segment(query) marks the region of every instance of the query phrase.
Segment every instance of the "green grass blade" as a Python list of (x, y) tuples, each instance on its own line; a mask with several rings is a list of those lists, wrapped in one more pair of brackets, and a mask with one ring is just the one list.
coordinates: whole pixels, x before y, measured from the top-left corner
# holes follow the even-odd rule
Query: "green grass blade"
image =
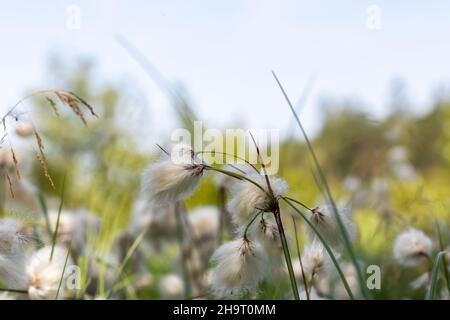
[(46, 228), (46, 232), (47, 232), (50, 238), (53, 238), (53, 234), (50, 222), (48, 213), (48, 209), (46, 201), (42, 193), (40, 191), (38, 194), (38, 199), (44, 216)]
[(272, 73), (284, 97), (287, 102), (296, 121), (301, 131), (311, 155), (317, 171), (319, 180), (325, 190), (325, 195), (327, 196), (328, 200), (331, 205), (337, 222), (342, 235), (343, 241), (346, 248), (349, 254), (353, 264), (357, 272), (359, 285), (360, 285), (360, 290), (362, 294), (366, 299), (370, 298), (370, 294), (367, 289), (364, 279), (362, 271), (359, 265), (355, 254), (351, 244), (350, 238), (341, 219), (340, 219), (336, 205), (331, 193), (327, 180), (323, 171), (319, 163), (311, 143), (289, 98), (281, 83), (273, 70)]
[(63, 269), (59, 283), (57, 291), (55, 298), (57, 301), (59, 294), (62, 284), (64, 277), (65, 272), (67, 265), (70, 254), (70, 245), (69, 248), (67, 251), (67, 252)]
[[(450, 280), (449, 276), (447, 260), (445, 254), (443, 258), (444, 275), (446, 280), (447, 288), (447, 289), (450, 295)], [(438, 235), (439, 244), (440, 248), (440, 251), (445, 251), (444, 244), (444, 242), (442, 238), (442, 234), (440, 228), (439, 222), (436, 219), (436, 227)]]
[(55, 229), (53, 233), (52, 240), (52, 245), (50, 257), (50, 261), (52, 260), (54, 252), (54, 249), (56, 245), (58, 232), (59, 230), (60, 217), (62, 210), (64, 201), (65, 181), (65, 177), (64, 177), (62, 185), (62, 188), (60, 198), (60, 206), (59, 204), (57, 219)]
[(290, 200), (283, 197), (280, 199), (283, 199), (293, 210), (297, 212), (313, 231), (317, 236), (324, 246), (328, 253), (332, 261), (335, 266), (338, 273), (350, 298), (350, 299), (354, 300), (354, 296), (339, 264), (332, 250), (326, 241), (318, 230), (300, 210), (292, 204), (291, 200)]
[(432, 271), (431, 280), (430, 286), (426, 294), (426, 300), (433, 300), (434, 298), (437, 286), (438, 277), (440, 269), (440, 263), (443, 257), (447, 252), (445, 251), (440, 251), (436, 256), (434, 260)]

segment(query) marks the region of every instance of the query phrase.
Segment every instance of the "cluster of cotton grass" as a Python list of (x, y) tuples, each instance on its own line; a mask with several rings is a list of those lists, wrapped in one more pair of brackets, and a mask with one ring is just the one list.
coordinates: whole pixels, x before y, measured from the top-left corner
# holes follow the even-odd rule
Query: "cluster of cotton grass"
[[(283, 179), (266, 175), (264, 162), (259, 169), (249, 163), (238, 165), (228, 164), (221, 168), (212, 167), (189, 146), (177, 145), (160, 160), (150, 165), (144, 176), (143, 195), (153, 207), (162, 207), (170, 205), (181, 207), (182, 201), (194, 191), (203, 175), (210, 170), (217, 174), (216, 182), (218, 189), (224, 193), (219, 197), (223, 202), (229, 196), (227, 205), (219, 203), (220, 225), (223, 229), (218, 229), (220, 244), (220, 234), (229, 222), (230, 238), (213, 252), (209, 260), (212, 270), (204, 270), (207, 285), (206, 292), (216, 297), (256, 297), (261, 283), (277, 281), (276, 277), (287, 276), (292, 287), (292, 293), (285, 296), (299, 299), (303, 296), (308, 299), (334, 296), (343, 299), (348, 298), (347, 292), (337, 278), (329, 253), (322, 244), (323, 239), (331, 246), (336, 260), (343, 241), (339, 221), (351, 239), (355, 236), (355, 230), (349, 210), (338, 210), (336, 215), (330, 206), (307, 207), (310, 222), (315, 228), (314, 232), (309, 232), (310, 243), (305, 246), (304, 251), (297, 259), (292, 259), (289, 239), (285, 233), (280, 206), (280, 199), (286, 199), (287, 185)], [(186, 284), (181, 285), (182, 278), (172, 275), (161, 280), (161, 290), (167, 294), (170, 290), (164, 289), (166, 283), (176, 283), (175, 288), (185, 288)], [(346, 268), (344, 275), (352, 286), (352, 290), (358, 291), (358, 282), (351, 264), (347, 263), (350, 267)], [(197, 248), (205, 241), (191, 241)], [(316, 231), (322, 235), (322, 241), (316, 237)]]
[(66, 251), (62, 247), (56, 246), (45, 246), (37, 250), (25, 250), (26, 238), (19, 229), (16, 222), (4, 219), (0, 221), (0, 282), (7, 287), (11, 298), (18, 298), (23, 299), (27, 298), (35, 300), (48, 299), (60, 299), (68, 297), (71, 293), (66, 286), (67, 277), (68, 275), (65, 271), (65, 266), (73, 264)]
[[(409, 270), (414, 269), (418, 271), (420, 275), (415, 279), (411, 281), (410, 285), (411, 289), (416, 290), (423, 288), (428, 292), (432, 283), (432, 270), (437, 248), (443, 244), (435, 244), (432, 239), (422, 231), (412, 227), (411, 226), (397, 235), (393, 247), (393, 255), (396, 262), (402, 267), (409, 269)], [(449, 249), (445, 250), (441, 246), (439, 249), (443, 254), (442, 260), (450, 258)], [(440, 299), (448, 300), (448, 291), (444, 289), (439, 293)], [(443, 272), (450, 272), (450, 267), (449, 270)], [(427, 297), (432, 299), (434, 297)]]

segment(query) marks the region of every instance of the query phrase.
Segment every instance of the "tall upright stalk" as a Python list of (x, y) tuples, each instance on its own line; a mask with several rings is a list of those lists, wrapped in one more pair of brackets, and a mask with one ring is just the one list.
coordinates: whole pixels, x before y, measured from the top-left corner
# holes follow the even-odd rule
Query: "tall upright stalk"
[(278, 229), (283, 250), (284, 256), (288, 270), (289, 275), (293, 293), (295, 300), (300, 300), (300, 298), (297, 286), (295, 275), (293, 269), (292, 262), (287, 241), (285, 234), (283, 225), (281, 217), (281, 214), (278, 202), (276, 202), (276, 207), (274, 211), (274, 215), (275, 219)]

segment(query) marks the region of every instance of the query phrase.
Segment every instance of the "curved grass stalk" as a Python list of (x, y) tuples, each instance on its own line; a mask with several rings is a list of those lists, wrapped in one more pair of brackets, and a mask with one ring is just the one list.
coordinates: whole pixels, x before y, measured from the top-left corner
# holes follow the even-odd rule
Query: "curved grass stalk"
[(281, 218), (281, 214), (278, 202), (277, 203), (277, 207), (274, 213), (275, 219), (277, 224), (281, 242), (284, 255), (286, 264), (288, 269), (289, 276), (291, 285), (295, 300), (300, 300), (299, 292), (298, 291), (297, 284), (294, 271), (293, 270), (291, 255), (290, 256), (289, 248), (285, 234), (283, 224)]
[(444, 255), (448, 252), (446, 251), (440, 251), (436, 256), (434, 260), (431, 277), (431, 281), (430, 286), (426, 294), (426, 300), (433, 300), (435, 295), (440, 268), (441, 260), (443, 260)]
[[(277, 208), (273, 212), (277, 224), (285, 259), (287, 265), (294, 297), (296, 300), (300, 300), (297, 285), (295, 278), (295, 275), (293, 271), (292, 263), (286, 238), (282, 222), (281, 217), (278, 201), (275, 199), (277, 203)], [(213, 170), (230, 176), (240, 180), (244, 180), (250, 182), (261, 190), (270, 198), (274, 198), (272, 191), (268, 192), (260, 185), (256, 182), (249, 178), (239, 174), (230, 171), (212, 167), (205, 165), (205, 169)]]
[(58, 288), (56, 293), (55, 300), (57, 300), (59, 295), (62, 284), (64, 277), (65, 272), (67, 265), (70, 254), (70, 243), (69, 245), (69, 249), (67, 251), (66, 257), (61, 276), (58, 286)]
[(304, 270), (299, 243), (298, 235), (297, 230), (297, 226), (295, 220), (296, 219), (292, 216), (291, 216), (294, 228), (295, 237), (296, 243), (297, 254), (299, 258), (299, 262), (301, 269), (302, 275), (302, 279), (305, 289), (306, 296), (307, 300), (310, 300), (310, 296)]
[(354, 296), (339, 264), (332, 250), (326, 242), (326, 241), (320, 233), (316, 228), (302, 212), (292, 204), (290, 199), (283, 197), (281, 197), (288, 205), (298, 213), (309, 226), (317, 236), (324, 246), (328, 253), (332, 261), (335, 266), (338, 273), (350, 298), (350, 299), (354, 300)]
[(362, 272), (351, 244), (350, 238), (341, 219), (340, 219), (336, 205), (331, 193), (327, 180), (323, 171), (319, 163), (311, 143), (289, 98), (281, 83), (276, 75), (273, 70), (272, 73), (287, 103), (288, 104), (295, 119), (299, 127), (306, 142), (308, 148), (319, 176), (320, 181), (325, 191), (326, 196), (331, 204), (336, 219), (340, 230), (342, 235), (344, 244), (349, 254), (356, 271), (357, 271), (358, 280), (361, 292), (366, 299), (370, 299), (370, 294), (367, 289), (363, 276)]
[(216, 168), (210, 166), (206, 166), (204, 167), (208, 170), (211, 170), (219, 172), (235, 178), (239, 180), (244, 180), (251, 183), (257, 187), (265, 193), (270, 197), (271, 195), (260, 185), (256, 182), (243, 175), (238, 174), (231, 171), (222, 169)]
[(244, 239), (247, 239), (247, 236), (248, 230), (253, 223), (258, 217), (259, 216), (263, 213), (262, 211), (258, 211), (255, 215), (250, 221), (247, 225), (244, 231), (244, 236), (243, 234)]

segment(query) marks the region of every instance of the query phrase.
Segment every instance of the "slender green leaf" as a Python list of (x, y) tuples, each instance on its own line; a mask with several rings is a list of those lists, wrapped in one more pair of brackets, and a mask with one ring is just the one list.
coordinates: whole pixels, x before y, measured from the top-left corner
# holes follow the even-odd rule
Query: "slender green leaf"
[(361, 292), (366, 299), (370, 298), (370, 294), (367, 289), (361, 269), (351, 244), (350, 238), (340, 217), (334, 200), (331, 193), (327, 180), (323, 171), (319, 163), (311, 143), (289, 98), (281, 83), (276, 75), (274, 71), (271, 71), (284, 97), (287, 102), (296, 121), (301, 131), (311, 155), (317, 171), (319, 176), (320, 181), (325, 190), (325, 195), (327, 196), (328, 200), (331, 205), (337, 222), (340, 229), (345, 247), (349, 254), (353, 264), (357, 272), (358, 280), (360, 287)]
[(324, 238), (321, 234), (317, 229), (309, 220), (298, 208), (293, 205), (289, 199), (283, 197), (280, 199), (282, 199), (293, 209), (298, 213), (309, 226), (317, 236), (324, 246), (328, 253), (332, 261), (335, 266), (338, 273), (350, 298), (350, 299), (354, 300), (354, 296), (339, 264), (332, 250), (329, 246)]
[(53, 238), (53, 234), (50, 222), (48, 213), (48, 209), (46, 201), (43, 194), (40, 192), (39, 191), (38, 196), (39, 202), (41, 206), (45, 221), (46, 228), (46, 232), (47, 232), (49, 237), (52, 238)]
[(426, 294), (426, 300), (433, 300), (434, 298), (437, 286), (438, 277), (440, 269), (440, 263), (443, 257), (447, 252), (445, 251), (440, 251), (436, 256), (434, 260), (431, 277), (431, 280), (429, 288)]
[(62, 187), (60, 197), (60, 202), (58, 210), (57, 219), (55, 229), (53, 233), (52, 241), (52, 245), (50, 257), (50, 262), (53, 258), (54, 250), (56, 245), (57, 239), (57, 237), (59, 230), (60, 217), (62, 210), (64, 201), (65, 183), (65, 176), (63, 180)]

